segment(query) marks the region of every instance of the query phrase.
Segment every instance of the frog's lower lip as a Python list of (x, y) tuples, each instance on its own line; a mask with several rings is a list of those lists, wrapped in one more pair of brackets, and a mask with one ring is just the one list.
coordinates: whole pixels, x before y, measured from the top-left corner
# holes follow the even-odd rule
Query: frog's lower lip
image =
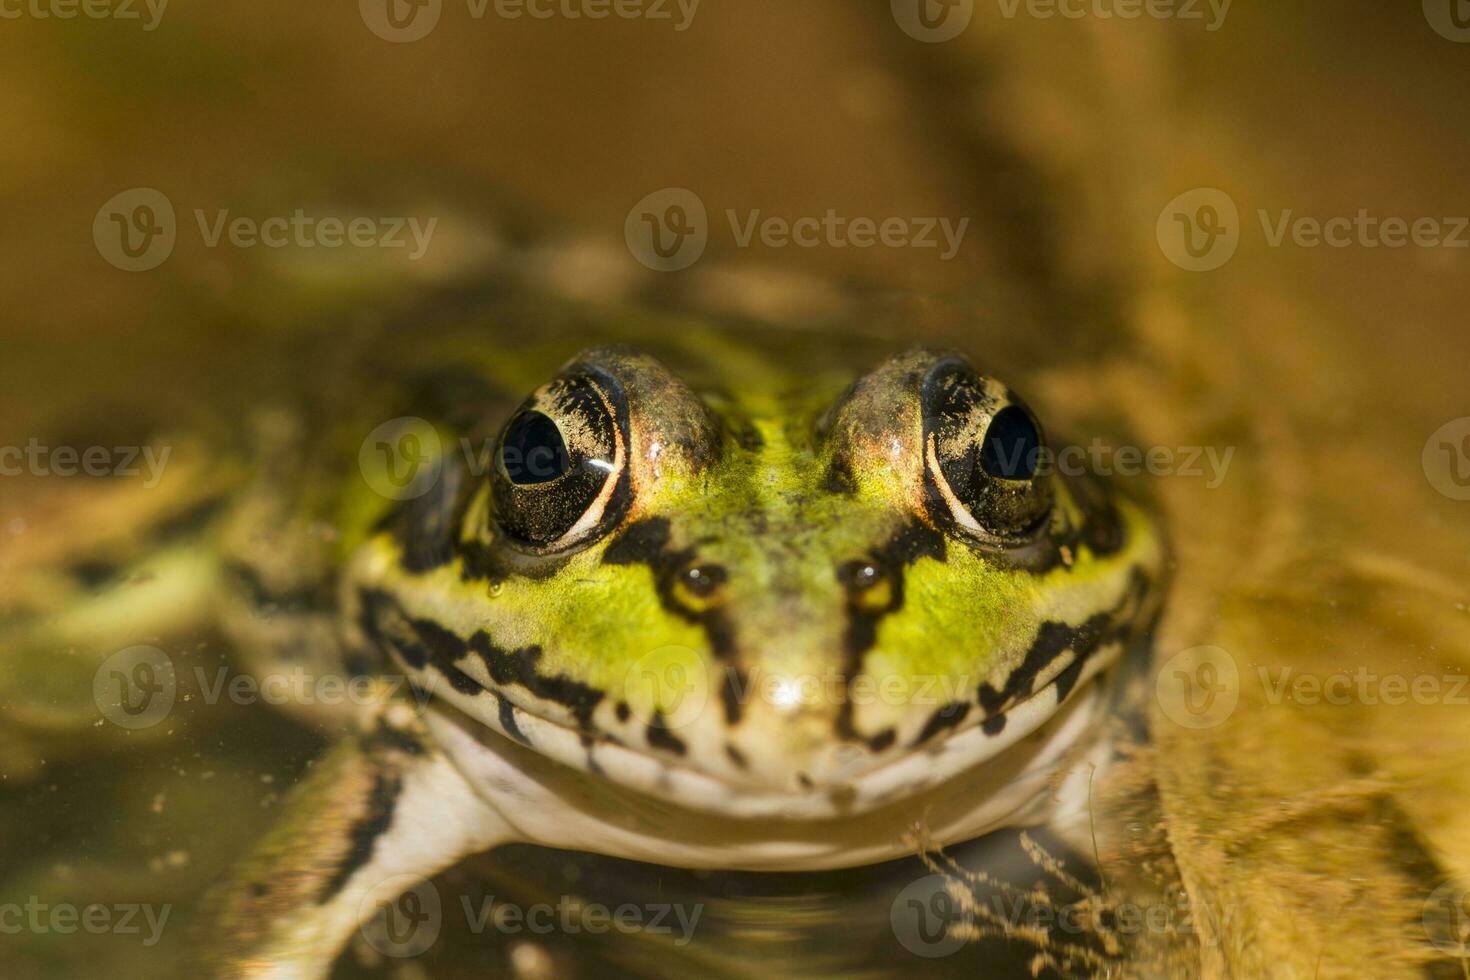
[[(792, 771), (786, 789), (699, 766), (682, 757), (654, 753), (608, 739), (590, 741), (579, 730), (520, 708), (497, 694), (462, 695), (450, 690), (436, 696), (436, 704), (447, 701), (475, 740), (502, 752), (508, 740), (522, 753), (529, 752), (688, 809), (737, 818), (817, 820), (868, 812), (925, 791), (983, 762), (1002, 755), (1060, 714), (1055, 683), (1007, 709), (1005, 727), (996, 735), (986, 734), (979, 724), (956, 731), (938, 742), (875, 759), (874, 764), (843, 779), (800, 788)], [(1063, 733), (1068, 741), (1082, 736), (1089, 725), (1097, 686), (1089, 681), (1105, 665), (1096, 657), (1074, 688), (1065, 707), (1070, 722)], [(485, 712), (485, 697), (496, 700), (497, 711)], [(1086, 709), (1071, 710), (1073, 702), (1087, 701)]]

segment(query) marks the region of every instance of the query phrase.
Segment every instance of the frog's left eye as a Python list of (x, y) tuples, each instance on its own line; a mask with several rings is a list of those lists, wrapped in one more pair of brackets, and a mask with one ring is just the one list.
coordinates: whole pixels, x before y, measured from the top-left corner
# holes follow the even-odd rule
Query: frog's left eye
[(1033, 532), (1049, 514), (1052, 502), (1051, 482), (1039, 471), (1045, 445), (1040, 426), (1028, 408), (1002, 385), (979, 375), (958, 357), (947, 357), (931, 368), (923, 383), (924, 446), (926, 470), (939, 499), (940, 507), (956, 526), (983, 539), (1012, 542)]
[(507, 537), (538, 550), (560, 550), (584, 540), (617, 517), (611, 504), (625, 467), (625, 401), (615, 381), (588, 373), (576, 373), (560, 377), (532, 394), (507, 423), (498, 440), (491, 488), (496, 521)]

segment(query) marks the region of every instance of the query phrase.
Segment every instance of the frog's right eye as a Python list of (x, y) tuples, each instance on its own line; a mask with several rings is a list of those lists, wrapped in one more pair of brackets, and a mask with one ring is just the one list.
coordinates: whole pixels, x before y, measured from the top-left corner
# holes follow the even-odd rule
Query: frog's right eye
[(1052, 483), (1038, 469), (1045, 446), (1040, 426), (1027, 407), (1001, 383), (979, 376), (969, 364), (956, 357), (945, 357), (930, 370), (922, 385), (925, 466), (938, 497), (939, 511), (959, 529), (983, 540), (1004, 544), (1022, 540), (1037, 530), (1050, 512), (1053, 496)]
[(535, 392), (510, 418), (497, 441), (491, 486), (495, 520), (508, 538), (538, 551), (559, 551), (586, 540), (617, 518), (610, 505), (626, 464), (624, 400), (616, 383), (609, 377), (579, 372), (560, 377)]

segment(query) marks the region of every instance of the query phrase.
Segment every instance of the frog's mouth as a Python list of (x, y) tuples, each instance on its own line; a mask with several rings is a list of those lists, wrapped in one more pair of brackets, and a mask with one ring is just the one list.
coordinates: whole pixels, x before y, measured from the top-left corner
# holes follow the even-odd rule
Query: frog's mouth
[(1087, 736), (1096, 721), (1099, 687), (1094, 678), (1116, 658), (1119, 648), (1089, 657), (1072, 684), (1049, 683), (991, 718), (1004, 717), (1004, 725), (983, 724), (984, 718), (917, 747), (880, 754), (845, 756), (859, 761), (809, 778), (806, 773), (817, 771), (794, 757), (787, 772), (754, 783), (723, 761), (700, 754), (697, 744), (682, 753), (657, 752), (633, 746), (611, 734), (591, 733), (519, 705), (500, 692), (482, 689), (474, 693), (441, 687), (431, 696), (436, 709), (446, 718), (457, 718), (470, 739), (497, 752), (506, 751), (506, 743), (624, 788), (692, 810), (742, 819), (818, 820), (867, 813), (910, 798), (1002, 757), (1037, 759), (1051, 763), (1068, 746)]
[(1082, 810), (1092, 763), (1106, 759), (1106, 743), (1100, 739), (1101, 685), (1079, 684), (1059, 708), (1052, 687), (1008, 711), (1010, 738), (985, 741), (979, 728), (957, 733), (921, 752), (905, 754), (841, 784), (794, 792), (752, 791), (680, 762), (603, 741), (587, 747), (572, 728), (512, 709), (525, 740), (504, 735), (440, 697), (426, 719), (432, 736), (480, 795), (500, 813), (522, 841), (678, 866), (786, 871), (846, 867), (902, 857), (913, 852), (915, 830), (939, 845), (967, 839), (1039, 815)]

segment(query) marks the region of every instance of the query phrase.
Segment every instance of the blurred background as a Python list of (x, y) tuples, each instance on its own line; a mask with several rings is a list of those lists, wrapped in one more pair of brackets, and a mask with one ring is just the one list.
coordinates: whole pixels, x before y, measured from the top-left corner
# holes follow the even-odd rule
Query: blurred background
[[(1170, 628), (1177, 648), (1201, 641), (1222, 617), (1218, 584), (1236, 574), (1278, 597), (1286, 580), (1326, 603), (1315, 572), (1247, 566), (1247, 556), (1393, 555), (1427, 591), (1467, 581), (1466, 507), (1420, 459), (1431, 433), (1469, 412), (1470, 186), (1470, 8), (1461, 0), (1414, 3), (1174, 3), (1171, 16), (1121, 16), (1126, 0), (1049, 5), (1039, 0), (965, 0), (943, 5), (759, 0), (645, 3), (639, 16), (585, 17), (595, 3), (542, 3), (543, 19), (494, 1), (212, 4), (123, 0), (84, 9), (59, 0), (0, 0), (0, 445), (55, 438), (80, 419), (132, 432), (184, 425), (205, 401), (246, 402), (277, 375), (305, 369), (273, 359), (277, 343), (467, 282), (511, 253), (570, 294), (682, 299), (806, 331), (838, 323), (908, 341), (951, 342), (1017, 370), (1053, 411), (1116, 415), (1175, 445), (1189, 432), (1242, 433), (1247, 481), (1231, 496), (1196, 498), (1172, 484), (1161, 490), (1181, 546), (1181, 589), (1213, 597)], [(224, 735), (0, 774), (0, 871), (6, 896), (97, 894), (188, 904), (269, 822), (281, 793), (321, 743), (265, 713), (244, 713)], [(955, 249), (740, 241), (752, 213), (789, 219), (826, 215), (968, 220)], [(167, 975), (183, 935), (170, 931), (160, 952), (116, 935), (57, 945), (29, 935), (0, 937), (0, 971), (10, 977), (103, 975), (83, 962), (102, 949), (126, 975)], [(404, 247), (272, 247), (230, 239), (228, 222), (288, 217), (299, 211), (395, 232)], [(653, 269), (636, 233), (644, 210), (667, 214), (669, 188), (691, 193), (703, 209), (704, 252), (676, 272)], [(1407, 793), (1406, 806), (1460, 844), (1470, 836), (1460, 785)], [(1389, 762), (1411, 758), (1427, 723), (1421, 717), (1375, 729)], [(37, 516), (36, 497), (0, 499), (0, 550)], [(1373, 658), (1368, 630), (1341, 611), (1334, 656)], [(1248, 624), (1282, 648), (1298, 648), (1300, 615), (1265, 628), (1258, 608)], [(1465, 658), (1466, 646), (1441, 632), (1392, 649)], [(1337, 245), (1317, 242), (1308, 224), (1364, 213)], [(1385, 218), (1432, 222), (1397, 248), (1383, 241)], [(1117, 383), (1086, 392), (1072, 383), (1105, 361)], [(1469, 848), (1441, 845), (1449, 866), (1470, 873)], [(1363, 602), (1374, 627), (1406, 614)]]

